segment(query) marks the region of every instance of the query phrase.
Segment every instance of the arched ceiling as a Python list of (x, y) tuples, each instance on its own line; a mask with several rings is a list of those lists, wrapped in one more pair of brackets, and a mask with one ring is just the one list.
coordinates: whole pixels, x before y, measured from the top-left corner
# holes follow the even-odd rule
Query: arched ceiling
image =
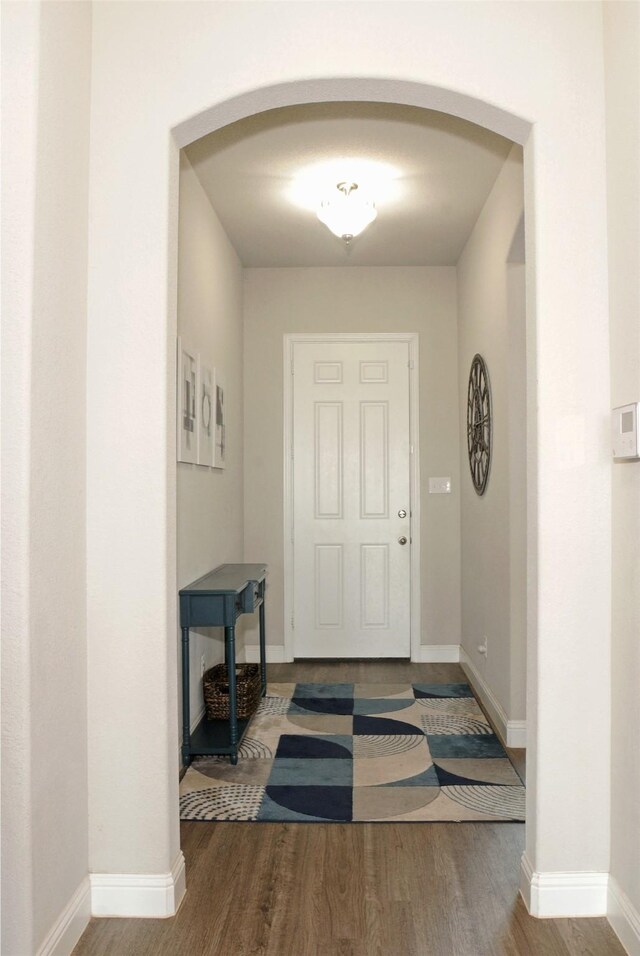
[[(185, 151), (244, 266), (248, 267), (438, 265), (455, 265), (512, 145), (511, 141), (467, 121), (438, 112), (384, 103), (320, 103), (276, 109), (243, 119), (192, 143)], [(361, 191), (370, 193), (377, 205), (378, 219), (347, 247), (316, 219), (315, 206), (343, 178), (357, 181)]]

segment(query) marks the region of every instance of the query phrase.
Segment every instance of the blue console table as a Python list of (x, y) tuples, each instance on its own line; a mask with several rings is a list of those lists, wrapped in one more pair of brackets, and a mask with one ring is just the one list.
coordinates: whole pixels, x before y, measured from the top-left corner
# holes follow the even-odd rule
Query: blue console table
[[(186, 767), (194, 755), (229, 755), (231, 764), (237, 764), (238, 748), (250, 720), (237, 720), (237, 709), (235, 624), (240, 614), (259, 612), (260, 636), (260, 664), (262, 695), (266, 692), (265, 620), (264, 605), (266, 566), (258, 564), (223, 564), (179, 591), (180, 622), (182, 634), (183, 760)], [(228, 667), (230, 720), (208, 720), (205, 716), (194, 731), (190, 732), (190, 701), (189, 644), (191, 627), (225, 627), (225, 662)]]

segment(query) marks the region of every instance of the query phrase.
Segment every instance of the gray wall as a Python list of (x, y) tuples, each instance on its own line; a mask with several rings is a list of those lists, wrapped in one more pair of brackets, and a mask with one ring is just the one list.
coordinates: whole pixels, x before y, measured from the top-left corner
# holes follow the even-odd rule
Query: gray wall
[[(181, 588), (220, 563), (243, 561), (243, 443), (242, 267), (188, 159), (182, 154), (180, 170), (178, 333), (196, 351), (223, 375), (227, 421), (226, 468), (218, 469), (178, 462), (177, 471), (177, 584)], [(200, 671), (201, 655), (205, 655), (206, 666), (224, 659), (222, 628), (194, 632), (191, 639), (191, 715), (193, 724), (203, 709)]]
[[(422, 530), (422, 644), (460, 644), (459, 470), (456, 293), (455, 268), (425, 268), (418, 267), (246, 269), (245, 280), (245, 560), (267, 560), (269, 567), (268, 641), (274, 644), (283, 644), (283, 334), (287, 332), (419, 332), (420, 341), (420, 427)], [(428, 476), (452, 476), (453, 494), (428, 496)], [(249, 640), (257, 641), (255, 627)]]
[[(524, 468), (526, 447), (526, 396), (524, 374), (524, 268), (509, 262), (523, 214), (523, 181), (522, 150), (514, 146), (487, 200), (458, 263), (460, 419), (462, 470), (461, 518), (462, 540), (462, 643), (472, 663), (511, 720), (523, 720), (525, 715), (526, 560), (526, 485)], [(491, 384), (493, 411), (493, 446), (490, 476), (484, 496), (476, 495), (469, 473), (466, 430), (466, 393), (471, 360), (479, 352), (487, 363)], [(486, 659), (476, 651), (486, 636), (488, 647)]]

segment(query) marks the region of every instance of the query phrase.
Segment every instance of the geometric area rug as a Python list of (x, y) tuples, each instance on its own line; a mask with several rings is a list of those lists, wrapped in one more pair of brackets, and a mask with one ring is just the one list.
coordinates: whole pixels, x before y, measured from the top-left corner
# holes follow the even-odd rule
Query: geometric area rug
[(238, 764), (233, 767), (225, 757), (196, 757), (183, 778), (180, 790), (181, 819), (205, 821), (356, 822), (524, 821), (525, 791), (522, 782), (467, 684), (392, 683), (271, 683), (240, 747)]

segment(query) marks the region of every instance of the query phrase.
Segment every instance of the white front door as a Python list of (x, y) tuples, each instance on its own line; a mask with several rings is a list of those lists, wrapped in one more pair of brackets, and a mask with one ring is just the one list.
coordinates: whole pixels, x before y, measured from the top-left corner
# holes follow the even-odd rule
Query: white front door
[(293, 442), (292, 446), (293, 534), (293, 628), (295, 657), (410, 657), (411, 547), (410, 498), (409, 345), (403, 341), (346, 342), (296, 342), (293, 347)]

